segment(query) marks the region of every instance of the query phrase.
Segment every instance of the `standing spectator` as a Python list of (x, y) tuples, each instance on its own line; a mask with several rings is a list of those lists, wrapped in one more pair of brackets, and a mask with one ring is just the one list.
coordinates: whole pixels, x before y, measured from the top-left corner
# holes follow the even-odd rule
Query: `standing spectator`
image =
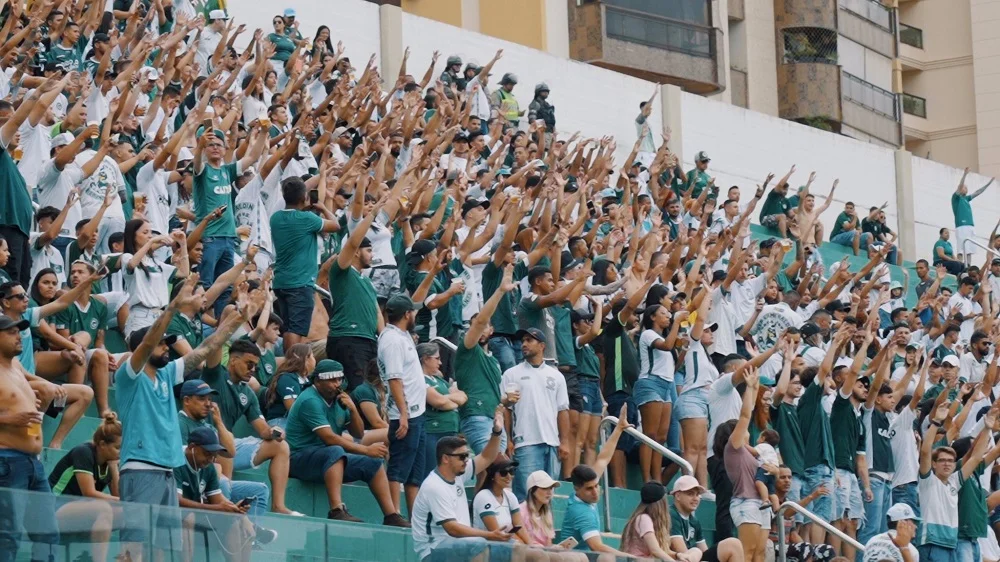
[(412, 526), (412, 537), (416, 554), (422, 562), (446, 562), (457, 559), (471, 560), (483, 553), (487, 547), (487, 541), (507, 542), (512, 536), (500, 530), (486, 531), (474, 528), (471, 524), (465, 485), (467, 481), (490, 466), (500, 452), (500, 436), (503, 432), (503, 415), (499, 406), (495, 411), (491, 439), (481, 453), (475, 457), (462, 436), (442, 438), (437, 444), (436, 459), (437, 468), (422, 483), (411, 513), (414, 521), (427, 523)]
[(560, 461), (569, 463), (567, 438), (569, 418), (569, 404), (565, 380), (560, 372), (544, 362), (545, 349), (550, 345), (545, 335), (535, 327), (517, 332), (522, 340), (523, 362), (503, 374), (501, 389), (520, 392), (519, 399), (506, 413), (506, 424), (508, 431), (507, 456), (516, 460), (518, 465), (513, 486), (515, 495), (522, 500), (526, 497), (526, 484), (528, 475), (536, 470), (543, 470), (555, 479), (560, 473)]
[(981, 195), (993, 183), (995, 178), (992, 178), (978, 190), (970, 194), (969, 189), (965, 182), (970, 170), (966, 167), (958, 186), (951, 197), (951, 205), (955, 221), (956, 237), (958, 248), (958, 259), (962, 260), (969, 257), (975, 253), (975, 248), (972, 244), (966, 247), (965, 241), (974, 239), (975, 235), (974, 220), (971, 205), (971, 201)]
[[(42, 429), (42, 413), (37, 408), (36, 391), (44, 387), (48, 394), (65, 396), (65, 391), (28, 373), (17, 360), (22, 352), (22, 332), (28, 330), (28, 319), (17, 320), (0, 314), (0, 375), (7, 390), (0, 404), (3, 412), (0, 434), (4, 444), (0, 449), (0, 457), (6, 469), (0, 477), (0, 488), (13, 490), (0, 493), (0, 504), (6, 515), (0, 519), (0, 556), (5, 560), (15, 560), (22, 535), (22, 525), (27, 524), (27, 533), (32, 542), (32, 560), (54, 560), (59, 543), (59, 528), (56, 518), (56, 508), (43, 465), (39, 458), (43, 448)], [(23, 492), (41, 492), (31, 496)], [(15, 184), (4, 189), (16, 188)]]
[[(740, 416), (724, 450), (724, 460), (727, 476), (733, 484), (733, 496), (730, 506), (730, 512), (746, 557), (751, 560), (762, 559), (766, 543), (767, 531), (770, 527), (769, 520), (770, 511), (762, 508), (766, 505), (759, 498), (754, 480), (758, 465), (749, 442), (749, 424), (758, 387), (758, 375), (754, 368), (744, 375), (746, 387), (743, 393)], [(764, 466), (765, 470), (777, 472), (777, 467)]]
[[(928, 372), (934, 360), (928, 355), (924, 355), (919, 379), (907, 405), (898, 410), (894, 416), (890, 416), (890, 443), (895, 463), (895, 471), (892, 477), (891, 504), (903, 503), (910, 506), (919, 517), (920, 511), (918, 498), (919, 460), (919, 447), (913, 428), (917, 418), (917, 408), (923, 398)], [(908, 367), (903, 378), (896, 382), (896, 391), (908, 388), (913, 375), (913, 369)]]
[(388, 388), (389, 448), (390, 455), (387, 470), (390, 488), (394, 502), (398, 502), (400, 486), (404, 486), (408, 511), (411, 513), (421, 481), (424, 476), (425, 429), (427, 388), (420, 360), (410, 332), (415, 327), (418, 305), (405, 295), (393, 295), (386, 304), (385, 309), (387, 324), (378, 339), (378, 361), (381, 375)]
[[(859, 542), (864, 545), (877, 534), (886, 532), (886, 514), (891, 504), (891, 487), (896, 467), (896, 460), (891, 443), (891, 416), (897, 402), (907, 390), (906, 385), (897, 385), (895, 389), (884, 381), (889, 381), (888, 372), (896, 344), (890, 342), (888, 356), (884, 358), (862, 411), (863, 434), (866, 440), (866, 460), (868, 464), (868, 476), (873, 500), (864, 502), (865, 522), (858, 535)], [(910, 374), (907, 383), (916, 367), (915, 363), (907, 369)]]
[(708, 483), (707, 468), (707, 443), (710, 413), (708, 403), (708, 392), (713, 382), (719, 378), (719, 373), (706, 350), (715, 343), (715, 334), (718, 327), (717, 323), (706, 326), (707, 312), (710, 300), (704, 297), (694, 322), (690, 328), (688, 349), (684, 357), (684, 370), (685, 376), (674, 414), (678, 418), (684, 438), (683, 456), (691, 465), (699, 482)]
[(671, 492), (674, 500), (670, 508), (670, 545), (678, 560), (692, 561), (697, 560), (717, 560), (721, 562), (743, 562), (745, 559), (743, 550), (739, 540), (731, 537), (715, 541), (714, 545), (709, 547), (704, 537), (700, 523), (695, 514), (705, 490), (694, 477), (687, 475), (679, 478), (674, 482)]
[[(333, 233), (339, 230), (339, 224), (330, 211), (320, 203), (310, 205), (305, 184), (300, 178), (292, 177), (283, 181), (281, 185), (285, 208), (271, 215), (270, 228), (275, 255), (275, 262), (273, 288), (277, 299), (277, 311), (285, 322), (284, 329), (284, 345), (287, 349), (302, 341), (309, 335), (315, 298), (313, 288), (318, 274), (317, 253), (317, 235)], [(306, 209), (318, 211), (324, 215), (324, 220)]]
[[(187, 278), (190, 268), (187, 252), (187, 240), (183, 232), (178, 230), (169, 234), (153, 235), (149, 222), (142, 219), (134, 219), (125, 224), (124, 237), (124, 251), (119, 258), (110, 264), (111, 270), (122, 270), (128, 299), (129, 313), (123, 331), (127, 338), (135, 330), (148, 327), (154, 323), (163, 313), (170, 300), (169, 282), (175, 278)], [(165, 263), (155, 258), (154, 252), (161, 247), (173, 247), (177, 252), (171, 259), (176, 266)]]
[(468, 398), (464, 392), (450, 385), (441, 372), (441, 359), (438, 345), (434, 343), (417, 344), (417, 351), (427, 388), (426, 422), (425, 427), (426, 431), (424, 453), (424, 479), (433, 469), (437, 441), (444, 437), (457, 435), (459, 430), (459, 408), (466, 404)]
[[(674, 319), (667, 308), (661, 305), (653, 305), (645, 309), (642, 319), (642, 332), (639, 338), (640, 375), (633, 389), (633, 398), (643, 420), (643, 432), (658, 443), (666, 443), (669, 449), (680, 452), (679, 422), (673, 415), (673, 406), (678, 398), (674, 378), (676, 370), (673, 353), (681, 323), (687, 318), (686, 311), (679, 311)], [(663, 456), (644, 445), (640, 447), (640, 465), (644, 482), (660, 481)]]
[(601, 301), (594, 299), (589, 299), (594, 312), (576, 309), (570, 311), (570, 319), (575, 335), (573, 339), (578, 373), (578, 382), (584, 410), (579, 415), (579, 425), (576, 429), (577, 450), (582, 454), (583, 464), (592, 465), (596, 459), (600, 425), (602, 418), (604, 403), (601, 393), (600, 375), (601, 371), (599, 359), (591, 344), (600, 335), (601, 321), (604, 316)]
[(888, 560), (895, 562), (917, 562), (921, 559), (918, 550), (911, 542), (916, 539), (919, 522), (923, 521), (908, 504), (898, 502), (888, 509), (886, 524), (888, 531), (873, 537), (865, 544), (863, 562), (881, 562)]
[(855, 256), (858, 256), (861, 249), (866, 249), (868, 245), (872, 240), (871, 234), (866, 232), (861, 232), (860, 222), (855, 209), (855, 204), (849, 201), (845, 204), (844, 211), (839, 214), (830, 235), (830, 242), (843, 246), (852, 248)]
[(649, 126), (648, 121), (653, 109), (653, 103), (659, 92), (659, 86), (657, 86), (649, 100), (640, 103), (640, 112), (635, 121), (636, 132), (637, 136), (640, 141), (636, 157), (638, 162), (647, 167), (651, 165), (656, 154), (656, 147), (652, 131)]
[(463, 61), (461, 57), (457, 55), (447, 57), (445, 69), (440, 76), (439, 79), (446, 87), (454, 84), (459, 91), (465, 91), (467, 82), (462, 72), (462, 68)]
[[(384, 515), (383, 525), (409, 528), (409, 523), (399, 514), (390, 495), (389, 487), (382, 461), (388, 454), (388, 448), (383, 444), (364, 445), (354, 442), (363, 436), (363, 425), (355, 405), (347, 393), (341, 392), (345, 373), (341, 370), (315, 372), (313, 384), (299, 395), (288, 414), (287, 437), (292, 454), (290, 459), (289, 476), (305, 482), (324, 483), (330, 507), (328, 519), (358, 523), (363, 521), (351, 515), (342, 500), (342, 484), (360, 480), (367, 484)], [(344, 431), (349, 431), (351, 437), (344, 437)], [(336, 369), (340, 364), (333, 364), (329, 367)]]
[(521, 330), (534, 329), (542, 333), (551, 344), (545, 347), (544, 361), (553, 366), (557, 364), (556, 327), (555, 318), (550, 308), (561, 305), (578, 285), (582, 285), (588, 277), (582, 275), (558, 288), (550, 269), (544, 266), (535, 266), (528, 273), (527, 279), (530, 290), (528, 294), (523, 296), (518, 306), (517, 318)]
[(922, 297), (929, 287), (934, 283), (935, 279), (930, 277), (930, 266), (926, 259), (920, 259), (915, 262), (915, 271), (918, 278), (918, 282), (915, 287), (915, 291), (918, 299)]

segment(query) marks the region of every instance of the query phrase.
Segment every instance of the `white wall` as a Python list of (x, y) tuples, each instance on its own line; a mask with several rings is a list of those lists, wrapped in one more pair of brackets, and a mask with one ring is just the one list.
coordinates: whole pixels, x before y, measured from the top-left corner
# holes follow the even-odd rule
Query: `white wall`
[(319, 2), (306, 0), (284, 0), (280, 3), (273, 3), (262, 0), (227, 0), (228, 11), (238, 22), (246, 24), (249, 30), (241, 38), (244, 46), (249, 40), (254, 29), (261, 28), (265, 34), (273, 32), (272, 19), (286, 8), (295, 8), (303, 37), (314, 38), (319, 25), (327, 25), (331, 30), (331, 39), (334, 47), (338, 41), (343, 41), (346, 55), (351, 58), (352, 65), (362, 70), (371, 54), (376, 54), (376, 65), (380, 55), (379, 7), (373, 3), (359, 0), (323, 0)]
[[(583, 63), (556, 57), (541, 51), (405, 13), (402, 20), (403, 44), (411, 48), (410, 67), (414, 76), (422, 73), (434, 50), (462, 56), (463, 60), (486, 64), (500, 47), (504, 50), (501, 60), (494, 66), (490, 89), (497, 87), (504, 72), (514, 72), (520, 81), (513, 91), (524, 111), (528, 109), (536, 83), (545, 82), (552, 88), (548, 100), (555, 106), (557, 129), (562, 139), (579, 130), (585, 136), (599, 138), (606, 135), (614, 135), (618, 144), (618, 163), (622, 164), (630, 151), (636, 138), (634, 119), (638, 115), (640, 102), (648, 100), (656, 88), (656, 84)], [(655, 110), (650, 120), (651, 129), (658, 142), (662, 116)], [(442, 58), (436, 73), (443, 71), (444, 59)]]
[[(851, 200), (860, 208), (890, 202), (886, 211), (888, 224), (896, 231), (895, 174), (893, 151), (792, 122), (705, 99), (697, 95), (685, 93), (683, 99), (683, 153), (690, 158), (700, 150), (706, 150), (713, 159), (708, 171), (717, 178), (717, 185), (724, 190), (735, 184), (741, 188), (741, 200), (748, 201), (770, 171), (777, 177), (771, 186), (795, 163), (797, 171), (790, 180), (791, 193), (806, 182), (811, 171), (818, 173), (811, 191), (817, 195), (817, 204), (821, 204), (835, 179), (840, 179), (834, 201), (822, 218), (828, 234), (844, 203)], [(685, 171), (693, 164), (687, 161)]]
[[(948, 227), (954, 230), (954, 221), (951, 209), (951, 198), (962, 176), (962, 171), (940, 163), (916, 157), (912, 157), (912, 174), (914, 201), (914, 212), (917, 255), (925, 258), (931, 255), (932, 246), (939, 237), (938, 232), (941, 227)], [(977, 237), (983, 242), (987, 240), (1000, 214), (1000, 187), (994, 183), (987, 191), (972, 202)], [(970, 174), (966, 181), (970, 192), (979, 190), (990, 178), (977, 174)], [(960, 252), (953, 231), (951, 241), (956, 253)], [(983, 250), (976, 248), (979, 258), (983, 257)]]

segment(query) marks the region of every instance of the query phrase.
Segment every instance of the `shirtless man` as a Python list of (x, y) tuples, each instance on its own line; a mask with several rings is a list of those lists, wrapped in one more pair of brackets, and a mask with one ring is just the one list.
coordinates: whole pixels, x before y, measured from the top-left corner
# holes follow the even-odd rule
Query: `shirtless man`
[(815, 173), (810, 175), (809, 181), (800, 194), (799, 206), (796, 214), (797, 218), (798, 229), (803, 247), (812, 244), (819, 245), (824, 239), (823, 225), (818, 219), (831, 205), (839, 179), (835, 180), (830, 192), (821, 208), (815, 209), (815, 196), (809, 193), (809, 188), (815, 177)]
[(7, 561), (16, 559), (20, 540), (22, 522), (27, 523), (26, 530), (32, 543), (32, 560), (53, 560), (59, 546), (59, 534), (55, 511), (55, 498), (51, 493), (44, 467), (38, 457), (43, 448), (40, 406), (56, 397), (66, 395), (63, 389), (26, 372), (17, 358), (22, 352), (21, 331), (28, 327), (28, 320), (18, 321), (0, 314), (0, 469), (0, 489), (13, 488), (0, 493), (0, 560)]

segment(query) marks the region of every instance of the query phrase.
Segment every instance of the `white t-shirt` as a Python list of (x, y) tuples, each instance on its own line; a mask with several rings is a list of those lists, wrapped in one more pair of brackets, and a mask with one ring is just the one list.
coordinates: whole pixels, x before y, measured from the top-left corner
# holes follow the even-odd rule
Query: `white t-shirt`
[[(386, 266), (394, 268), (397, 266), (391, 245), (392, 237), (392, 232), (387, 225), (388, 221), (388, 217), (384, 212), (380, 212), (370, 226), (366, 236), (372, 244), (372, 258), (371, 267), (374, 268)], [(347, 223), (349, 233), (353, 231), (362, 221), (360, 220), (355, 221), (349, 214)]]
[[(948, 317), (953, 316), (956, 312), (960, 312), (964, 319), (978, 312), (982, 309), (969, 298), (963, 296), (956, 292), (949, 300), (943, 312)], [(965, 319), (960, 326), (959, 344), (965, 345), (968, 344), (974, 330), (975, 323), (974, 319)]]
[(988, 363), (985, 357), (982, 361), (978, 360), (971, 352), (967, 351), (961, 355), (960, 359), (959, 374), (959, 378), (967, 382), (974, 383), (978, 383), (982, 381), (985, 375)]
[(568, 394), (564, 376), (555, 368), (544, 363), (536, 368), (525, 361), (507, 370), (502, 377), (500, 387), (501, 393), (505, 392), (508, 384), (516, 385), (520, 392), (520, 400), (514, 405), (513, 441), (516, 448), (532, 445), (545, 444), (556, 447), (560, 444), (558, 425), (558, 413), (569, 409)]
[[(37, 185), (38, 177), (43, 163), (50, 158), (51, 146), (51, 136), (52, 126), (40, 124), (32, 127), (29, 121), (25, 121), (19, 128), (20, 138), (19, 145), (22, 149), (22, 157), (17, 166), (29, 188)], [(65, 200), (57, 207), (61, 208), (65, 204)]]
[[(37, 186), (35, 192), (40, 207), (52, 206), (60, 210), (64, 208), (71, 190), (83, 180), (83, 170), (75, 162), (71, 162), (61, 171), (55, 166), (55, 159), (50, 159), (42, 165), (38, 175)], [(75, 236), (75, 225), (83, 218), (79, 201), (70, 208), (60, 233), (61, 236)]]
[(739, 325), (743, 325), (753, 316), (756, 300), (765, 289), (767, 284), (767, 277), (762, 275), (743, 282), (734, 281), (730, 286), (731, 298), (736, 310), (736, 321)]
[[(901, 380), (905, 376), (907, 369), (906, 364), (902, 364), (892, 372), (890, 379), (892, 383), (896, 383)], [(912, 376), (905, 392), (907, 394), (912, 395), (916, 388), (917, 382), (918, 382), (916, 374)]]
[(120, 257), (122, 270), (124, 274), (125, 290), (130, 294), (128, 303), (130, 307), (138, 305), (150, 308), (161, 308), (166, 307), (170, 300), (169, 296), (170, 292), (169, 281), (175, 269), (174, 266), (156, 261), (148, 255), (142, 259), (141, 263), (146, 267), (145, 272), (140, 266), (129, 272), (127, 265), (134, 255), (124, 252)]
[[(742, 398), (734, 386), (732, 380), (735, 373), (727, 373), (722, 375), (710, 385), (708, 396), (708, 403), (710, 415), (710, 425), (707, 443), (712, 443), (718, 427), (724, 423), (738, 418), (742, 407)], [(711, 446), (708, 450), (708, 457), (714, 456)]]
[(142, 167), (138, 172), (136, 179), (138, 191), (146, 196), (146, 209), (145, 216), (149, 220), (151, 230), (161, 234), (169, 234), (170, 209), (171, 203), (170, 196), (167, 188), (170, 172), (166, 170), (156, 170), (152, 163)]
[[(892, 541), (897, 531), (892, 530), (875, 536), (870, 539), (865, 546), (863, 557), (863, 562), (881, 562), (885, 561), (898, 562), (903, 562), (903, 557), (898, 547)], [(915, 561), (919, 561), (919, 554), (917, 549), (912, 543), (906, 546), (910, 556), (910, 560)]]
[(803, 323), (802, 318), (783, 302), (777, 304), (765, 306), (752, 327), (751, 334), (760, 352), (768, 351), (777, 341), (786, 328), (793, 327), (799, 328)]
[[(416, 418), (424, 413), (426, 406), (426, 385), (424, 376), (413, 340), (409, 333), (403, 331), (393, 325), (387, 325), (378, 338), (378, 364), (381, 376), (388, 389), (390, 380), (401, 379), (407, 405), (409, 418)], [(400, 411), (391, 393), (388, 393), (387, 407), (389, 420), (400, 420)]]
[(249, 226), (251, 230), (249, 242), (257, 245), (272, 255), (274, 255), (273, 245), (270, 228), (270, 216), (265, 207), (261, 194), (264, 183), (258, 173), (254, 178), (241, 189), (237, 195), (234, 207), (234, 215), (237, 226)]
[(41, 235), (39, 232), (31, 233), (29, 240), (30, 246), (29, 251), (32, 261), (30, 274), (32, 281), (42, 269), (49, 268), (53, 269), (61, 286), (66, 283), (66, 276), (64, 259), (57, 249), (50, 244), (45, 245), (40, 249), (36, 247), (36, 242)]
[(685, 380), (681, 390), (682, 394), (689, 391), (711, 385), (719, 376), (718, 370), (712, 362), (708, 353), (705, 349), (701, 342), (689, 337), (690, 341), (688, 349), (684, 359), (685, 363)]
[(513, 527), (512, 514), (519, 512), (519, 504), (511, 489), (503, 489), (503, 498), (498, 500), (490, 489), (483, 489), (474, 497), (472, 510), (474, 528), (488, 531), (483, 520), (483, 516), (494, 516), (501, 531), (508, 531)]
[[(125, 181), (117, 162), (109, 156), (105, 156), (95, 172), (81, 182), (82, 189), (80, 203), (83, 218), (92, 218), (104, 202), (106, 191), (109, 185), (114, 193), (122, 193), (125, 189)], [(109, 208), (105, 211), (104, 218), (118, 218), (125, 221), (124, 212), (119, 198), (115, 198)], [(96, 151), (87, 149), (76, 156), (75, 163), (81, 166), (94, 157)]]
[(411, 520), (415, 522), (411, 530), (414, 547), (418, 559), (424, 559), (444, 539), (449, 537), (442, 524), (448, 521), (456, 521), (463, 525), (471, 527), (467, 498), (465, 487), (466, 481), (474, 478), (475, 470), (473, 461), (470, 457), (463, 475), (458, 475), (453, 482), (445, 481), (436, 470), (432, 471), (421, 485), (414, 503)]
[[(712, 347), (712, 352), (727, 355), (737, 353), (737, 337), (736, 330), (743, 326), (739, 320), (740, 314), (734, 301), (734, 296), (731, 291), (727, 296), (721, 286), (711, 291), (711, 308), (709, 309), (706, 326), (716, 322), (719, 327), (715, 334), (715, 338)], [(735, 282), (730, 288), (736, 288)]]
[(665, 339), (663, 335), (652, 329), (645, 329), (639, 339), (639, 348), (638, 352), (640, 361), (639, 379), (651, 376), (656, 376), (668, 381), (673, 381), (675, 370), (674, 358), (671, 352), (658, 349), (653, 345), (659, 340)]
[(951, 474), (946, 482), (942, 482), (932, 471), (926, 475), (921, 475), (918, 480), (918, 487), (919, 499), (923, 521), (919, 531), (919, 544), (927, 544), (929, 540), (935, 538), (946, 541), (956, 540), (958, 532), (958, 492), (961, 482), (961, 470), (956, 466), (955, 471)]

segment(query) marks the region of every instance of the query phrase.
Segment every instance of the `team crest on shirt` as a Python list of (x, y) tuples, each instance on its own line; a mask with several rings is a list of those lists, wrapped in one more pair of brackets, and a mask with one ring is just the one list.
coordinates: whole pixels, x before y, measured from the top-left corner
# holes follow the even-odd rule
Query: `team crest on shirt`
[(270, 375), (273, 374), (273, 366), (270, 364), (266, 364), (264, 367), (266, 373)]
[(90, 320), (90, 328), (93, 329), (97, 329), (98, 327), (99, 321), (95, 318)]
[(456, 496), (461, 497), (464, 491), (462, 487), (456, 485), (455, 489), (456, 493)]
[(550, 391), (555, 391), (556, 389), (556, 382), (554, 378), (554, 377), (549, 376), (551, 377), (547, 377), (546, 382), (546, 389)]
[(240, 394), (240, 401), (241, 405), (246, 406), (248, 403), (248, 399), (246, 395), (244, 394)]

